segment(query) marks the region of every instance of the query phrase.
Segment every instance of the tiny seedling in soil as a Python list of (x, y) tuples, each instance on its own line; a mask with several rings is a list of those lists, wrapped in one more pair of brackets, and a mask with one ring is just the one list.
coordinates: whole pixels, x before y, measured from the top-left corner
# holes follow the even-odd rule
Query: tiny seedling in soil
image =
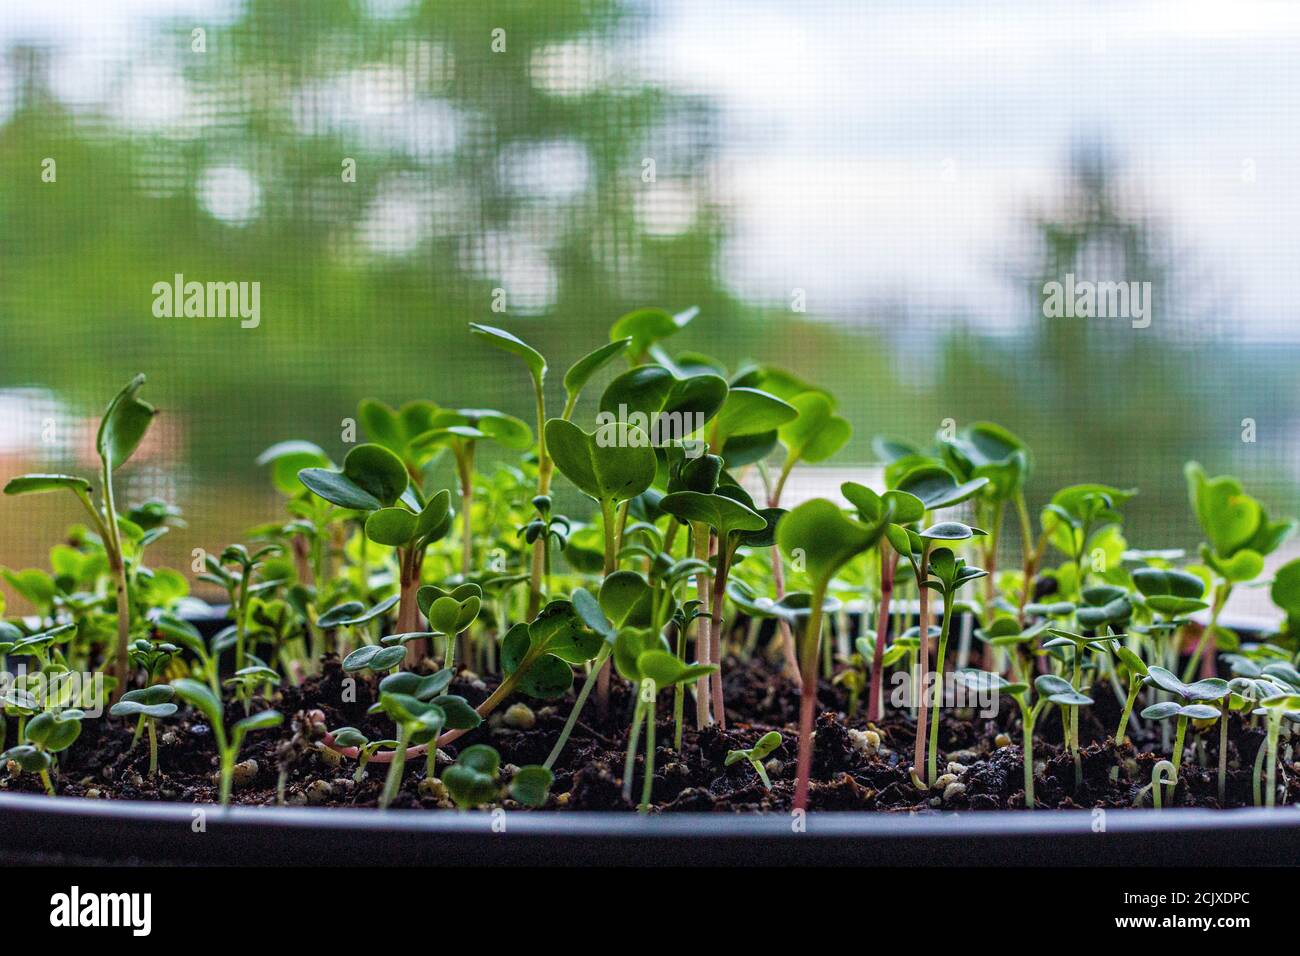
[(26, 724), (23, 734), (24, 743), (0, 754), (0, 764), (11, 760), (23, 771), (38, 774), (44, 788), (49, 795), (53, 796), (55, 791), (50, 775), (54, 760), (54, 755), (66, 750), (76, 741), (82, 730), (81, 724), (85, 714), (76, 708), (61, 711), (43, 711), (34, 715)]
[(174, 702), (176, 693), (174, 688), (163, 683), (127, 692), (110, 710), (111, 716), (136, 717), (137, 721), (132, 743), (133, 749), (143, 731), (147, 729), (149, 741), (149, 763), (148, 776), (153, 777), (157, 772), (158, 760), (156, 720), (174, 715), (179, 708)]
[(781, 746), (782, 740), (781, 734), (775, 730), (762, 735), (752, 748), (744, 749), (736, 749), (728, 752), (724, 761), (724, 766), (730, 766), (742, 760), (747, 761), (762, 782), (765, 789), (770, 790), (772, 785), (763, 762)]
[[(468, 809), (499, 801), (503, 794), (499, 778), (500, 755), (493, 747), (479, 744), (467, 747), (461, 752), (455, 763), (444, 772), (442, 781), (457, 807)], [(549, 769), (535, 765), (520, 768), (515, 772), (506, 791), (510, 797), (525, 805), (535, 807), (544, 805), (554, 778)]]
[(1182, 762), (1188, 720), (1212, 720), (1221, 717), (1221, 711), (1205, 702), (1222, 700), (1229, 692), (1228, 682), (1219, 678), (1204, 679), (1188, 685), (1163, 667), (1151, 666), (1145, 682), (1174, 696), (1179, 700), (1162, 701), (1145, 708), (1142, 714), (1143, 718), (1154, 720), (1176, 719), (1176, 733), (1171, 760), (1174, 768), (1167, 800), (1172, 803)]
[(283, 714), (274, 710), (266, 710), (244, 717), (236, 722), (228, 734), (225, 728), (222, 701), (207, 685), (189, 678), (182, 678), (171, 682), (176, 694), (207, 719), (218, 749), (219, 765), (219, 801), (223, 806), (229, 803), (233, 778), (233, 770), (245, 737), (250, 732), (274, 728), (283, 723)]

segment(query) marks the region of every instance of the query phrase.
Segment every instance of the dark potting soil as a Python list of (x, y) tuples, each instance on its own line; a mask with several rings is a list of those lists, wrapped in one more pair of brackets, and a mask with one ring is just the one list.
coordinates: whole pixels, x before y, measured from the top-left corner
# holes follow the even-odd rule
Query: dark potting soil
[[(1023, 809), (1024, 798), (1019, 712), (1010, 698), (990, 720), (972, 711), (945, 710), (939, 724), (940, 773), (948, 772), (943, 787), (920, 792), (909, 778), (915, 726), (910, 716), (892, 709), (878, 725), (869, 725), (861, 713), (847, 720), (848, 694), (824, 680), (819, 686), (810, 809), (889, 812)], [(672, 693), (659, 698), (653, 797), (655, 811), (780, 812), (791, 808), (794, 790), (799, 694), (794, 685), (763, 660), (731, 660), (724, 670), (728, 728), (695, 731), (693, 701), (687, 696), (682, 751), (673, 750)], [(286, 804), (375, 807), (388, 765), (371, 763), (359, 783), (352, 781), (356, 763), (321, 747), (312, 739), (310, 722), (295, 717), (315, 708), (325, 713), (327, 727), (356, 726), (374, 740), (392, 736), (391, 722), (367, 715), (378, 681), (366, 675), (351, 682), (334, 657), (327, 658), (320, 676), (286, 689), (274, 704), (287, 718), (279, 729), (253, 733), (242, 748), (233, 802), (248, 805), (276, 804), (282, 770)], [(159, 774), (149, 779), (147, 738), (130, 750), (134, 721), (108, 717), (84, 721), (82, 736), (60, 759), (53, 779), (59, 795), (189, 803), (215, 802), (217, 757), (211, 730), (200, 716), (187, 710), (159, 724)], [(1130, 808), (1159, 760), (1168, 758), (1156, 727), (1118, 748), (1109, 737), (1119, 719), (1119, 704), (1109, 692), (1099, 692), (1081, 717), (1083, 784), (1076, 789), (1073, 757), (1061, 746), (1061, 719), (1054, 707), (1039, 723), (1035, 748), (1037, 806), (1044, 808)], [(630, 810), (621, 788), (632, 699), (630, 685), (615, 679), (606, 715), (590, 700), (557, 764), (547, 810)], [(1226, 800), (1217, 796), (1218, 726), (1204, 734), (1190, 734), (1174, 805), (1208, 807), (1252, 805), (1251, 769), (1265, 735), (1231, 716)], [(479, 728), (442, 749), (438, 759), (439, 773), (464, 745), (487, 742), (501, 753), (503, 782), (516, 767), (544, 762), (574, 703), (572, 690), (562, 701), (527, 701), (535, 723), (526, 729), (505, 724), (502, 707)], [(409, 760), (394, 808), (433, 809), (453, 805), (424, 787), (425, 757)], [(724, 767), (727, 751), (749, 747), (770, 730), (780, 730), (784, 742), (765, 762), (773, 787), (768, 791), (746, 760)], [(495, 683), (463, 671), (450, 688), (476, 706), (487, 697)], [(11, 773), (0, 781), (0, 791), (43, 792), (37, 776)], [(1290, 802), (1300, 801), (1300, 767), (1281, 767)], [(633, 798), (641, 798), (644, 759), (637, 753)], [(229, 704), (232, 719), (243, 715), (237, 705)], [(7, 739), (17, 731), (11, 719)]]

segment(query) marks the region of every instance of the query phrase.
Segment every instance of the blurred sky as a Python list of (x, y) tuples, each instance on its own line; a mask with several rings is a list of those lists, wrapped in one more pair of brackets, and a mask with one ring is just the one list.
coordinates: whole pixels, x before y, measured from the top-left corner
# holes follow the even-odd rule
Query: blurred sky
[[(1001, 266), (1020, 257), (1028, 237), (1018, 226), (1037, 198), (1053, 196), (1071, 142), (1087, 136), (1107, 142), (1121, 163), (1124, 192), (1164, 226), (1190, 281), (1227, 287), (1227, 314), (1218, 317), (1244, 339), (1300, 340), (1292, 280), (1300, 254), (1300, 3), (1283, 0), (1120, 0), (1116, 2), (780, 0), (663, 0), (633, 4), (650, 12), (650, 28), (631, 51), (607, 50), (611, 74), (630, 61), (654, 80), (722, 104), (721, 149), (712, 181), (733, 217), (722, 261), (727, 282), (740, 296), (760, 302), (785, 302), (794, 287), (806, 289), (809, 312), (848, 321), (866, 315), (871, 302), (905, 301), (911, 309), (960, 312), (989, 330), (1004, 330), (1024, 304)], [(30, 39), (59, 46), (56, 88), (69, 103), (112, 103), (117, 80), (100, 55), (138, 40), (141, 19), (178, 17), (208, 23), (231, 19), (238, 3), (222, 0), (44, 0), (39, 5), (13, 5), (0, 20), (0, 46)], [(167, 95), (167, 77), (154, 74), (115, 100), (128, 119), (183, 107)], [(407, 0), (369, 0), (374, 16), (401, 14)]]

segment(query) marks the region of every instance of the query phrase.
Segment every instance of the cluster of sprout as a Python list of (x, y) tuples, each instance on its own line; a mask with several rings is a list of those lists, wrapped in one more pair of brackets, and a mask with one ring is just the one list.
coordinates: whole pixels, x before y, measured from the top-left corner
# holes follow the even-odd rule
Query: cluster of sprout
[[(90, 519), (50, 552), (51, 569), (4, 570), (5, 580), (34, 607), (32, 616), (0, 622), (0, 657), (31, 660), (35, 677), (95, 668), (106, 672), (113, 717), (133, 724), (132, 751), (147, 733), (150, 777), (160, 773), (156, 722), (211, 728), (219, 801), (230, 800), (234, 768), (247, 735), (283, 724), (277, 702), (336, 658), (349, 678), (371, 681), (374, 701), (363, 726), (320, 727), (312, 746), (353, 758), (358, 782), (371, 764), (387, 765), (379, 805), (396, 800), (412, 759), (423, 757), (422, 777), (462, 808), (511, 800), (546, 806), (555, 770), (585, 709), (626, 723), (623, 798), (646, 810), (654, 805), (657, 752), (683, 750), (685, 733), (736, 722), (727, 702), (727, 674), (750, 658), (762, 658), (800, 693), (791, 802), (809, 806), (820, 681), (848, 690), (847, 720), (878, 728), (914, 726), (909, 774), (920, 791), (940, 784), (940, 721), (947, 682), (1013, 701), (1001, 719), (1020, 725), (1024, 806), (1035, 806), (1035, 745), (1045, 712), (1060, 711), (1061, 742), (1082, 788), (1085, 719), (1102, 695), (1113, 694), (1121, 715), (1112, 740), (1117, 768), (1137, 728), (1169, 758), (1134, 800), (1175, 803), (1191, 734), (1200, 760), (1217, 735), (1219, 801), (1226, 801), (1232, 720), (1261, 738), (1250, 771), (1256, 804), (1277, 800), (1280, 743), (1300, 716), (1300, 561), (1279, 569), (1270, 592), (1288, 620), (1279, 633), (1248, 643), (1220, 620), (1233, 589), (1258, 582), (1293, 522), (1273, 520), (1237, 480), (1186, 467), (1191, 508), (1205, 539), (1197, 555), (1131, 549), (1123, 534), (1123, 511), (1137, 492), (1094, 482), (1057, 490), (1033, 518), (1026, 492), (1032, 457), (1020, 438), (990, 422), (942, 432), (927, 447), (878, 438), (884, 483), (845, 482), (840, 503), (820, 497), (782, 508), (794, 469), (833, 457), (853, 433), (829, 392), (773, 365), (728, 366), (701, 352), (668, 352), (667, 342), (696, 316), (645, 308), (618, 319), (607, 342), (567, 368), (559, 416), (550, 414), (547, 359), (511, 332), (473, 323), (472, 338), (505, 353), (532, 388), (532, 421), (492, 409), (364, 400), (356, 413), (365, 437), (337, 461), (321, 445), (298, 439), (277, 443), (257, 458), (284, 499), (286, 515), (205, 559), (199, 579), (225, 596), (229, 624), (207, 638), (188, 620), (196, 605), (184, 576), (146, 564), (146, 547), (183, 523), (177, 509), (156, 501), (121, 509), (112, 478), (141, 442), (156, 411), (140, 398), (141, 375), (110, 402), (98, 432), (99, 484), (74, 475), (24, 475), (8, 481), (7, 495), (70, 491)], [(568, 695), (578, 674), (582, 681), (544, 763), (504, 772), (495, 749), (461, 745), (438, 779), (439, 755), (517, 695), (552, 702)], [(35, 772), (52, 793), (55, 761), (79, 736), (85, 700), (35, 697), (25, 683), (4, 688), (2, 734), (16, 721), (18, 742), (2, 754), (13, 772)], [(725, 757), (773, 790), (765, 760), (783, 744), (777, 729)], [(887, 708), (884, 687), (890, 670), (902, 671), (913, 692), (899, 714)], [(492, 685), (477, 705), (452, 689), (465, 671)], [(1015, 523), (1019, 566), (998, 568), (1006, 524)], [(630, 684), (628, 711), (612, 715), (615, 679)], [(964, 620), (968, 631), (953, 661), (952, 636)]]

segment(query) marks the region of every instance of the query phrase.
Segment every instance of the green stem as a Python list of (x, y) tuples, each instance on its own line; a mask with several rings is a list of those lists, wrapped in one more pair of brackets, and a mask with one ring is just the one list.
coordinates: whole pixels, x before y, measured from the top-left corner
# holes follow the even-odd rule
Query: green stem
[(944, 666), (951, 623), (951, 613), (953, 600), (951, 595), (945, 595), (944, 613), (936, 658), (935, 682), (932, 698), (927, 764), (927, 783), (932, 785), (937, 778), (937, 743), (939, 716), (942, 704), (942, 686)]
[[(391, 761), (379, 802), (380, 809), (386, 809), (391, 803), (398, 791), (404, 770), (409, 734), (408, 728), (404, 726), (398, 726), (398, 745)], [(436, 755), (436, 742), (430, 742), (430, 748)]]
[[(460, 637), (459, 633), (446, 635), (445, 667), (455, 673), (456, 650)], [(467, 667), (468, 665), (473, 662), (467, 662)]]
[(1172, 806), (1178, 783), (1180, 777), (1188, 718), (1184, 716), (1178, 717), (1174, 748), (1172, 756), (1173, 776), (1168, 795), (1168, 801)]
[(610, 646), (606, 643), (601, 649), (587, 674), (579, 694), (557, 741), (543, 765), (546, 769), (551, 769), (563, 750), (577, 722), (584, 705), (596, 683), (597, 675), (610, 653)]
[[(553, 464), (547, 451), (545, 436), (545, 398), (542, 382), (533, 377), (537, 424), (538, 448), (538, 495), (548, 495)], [(544, 570), (547, 535), (541, 535), (534, 544), (530, 578), (529, 596), (527, 610), (527, 619), (532, 620), (540, 609), (542, 597), (542, 581)]]
[(644, 812), (648, 811), (651, 805), (655, 755), (655, 733), (656, 711), (655, 689), (653, 684), (649, 692), (650, 700), (646, 708), (646, 751), (644, 777), (640, 810)]
[(473, 553), (472, 501), (473, 491), (472, 482), (474, 447), (471, 441), (467, 450), (461, 455), (457, 455), (457, 461), (460, 473), (462, 516), (462, 541), (461, 570), (463, 578), (468, 579), (472, 569)]
[(426, 752), (425, 769), (425, 778), (430, 781), (436, 777), (436, 761), (438, 750), (436, 739), (429, 742)]
[(219, 803), (223, 806), (228, 805), (232, 786), (234, 757), (236, 752), (235, 748), (222, 746), (220, 754), (220, 774)]
[(603, 499), (599, 502), (601, 511), (604, 535), (604, 565), (603, 572), (606, 577), (614, 572), (617, 567), (617, 526), (615, 510), (612, 499)]
[[(1022, 549), (1022, 554), (1027, 561), (1033, 557), (1034, 551), (1032, 524), (1023, 490), (1019, 488), (1015, 494), (1014, 501), (1018, 518)], [(1024, 582), (1027, 586), (1029, 581)]]
[(787, 480), (794, 466), (798, 460), (798, 456), (792, 455), (787, 457), (783, 465), (776, 482), (769, 495), (769, 500), (771, 503), (771, 507), (778, 507)]
[(1268, 751), (1267, 774), (1267, 789), (1265, 795), (1265, 805), (1270, 808), (1275, 807), (1276, 793), (1277, 753), (1279, 732), (1282, 718), (1281, 713), (1270, 713), (1266, 746)]
[(1153, 767), (1151, 789), (1154, 810), (1160, 811), (1163, 807), (1162, 794), (1162, 786), (1167, 784), (1166, 775), (1176, 784), (1177, 778), (1177, 770), (1170, 761), (1160, 761)]
[(631, 499), (624, 499), (617, 508), (616, 513), (616, 522), (615, 555), (617, 560), (617, 555), (621, 552), (624, 540), (624, 534), (630, 511), (630, 507)]
[(1034, 720), (1030, 711), (1022, 706), (1024, 784), (1026, 808), (1033, 811), (1035, 802), (1034, 793), (1033, 733)]
[(1220, 586), (1216, 587), (1215, 598), (1208, 625), (1197, 644), (1183, 672), (1182, 680), (1187, 683), (1192, 681), (1206, 645), (1212, 638), (1221, 612), (1232, 590), (1232, 584), (1228, 582), (1222, 582)]
[(641, 725), (643, 720), (644, 706), (639, 691), (630, 730), (626, 754), (624, 773), (622, 785), (622, 794), (624, 799), (630, 803), (632, 796), (635, 754), (639, 740)]
[[(685, 689), (683, 682), (677, 682), (674, 687), (674, 703), (673, 707), (674, 721), (674, 750), (680, 753), (682, 744), (683, 725), (684, 721)], [(685, 660), (686, 646), (686, 628), (681, 626), (677, 630), (676, 655), (681, 660)]]
[(101, 465), (102, 492), (104, 515), (102, 520), (88, 500), (83, 498), (83, 503), (94, 516), (99, 527), (113, 577), (116, 595), (117, 637), (113, 672), (116, 682), (109, 702), (116, 702), (126, 689), (128, 674), (128, 654), (130, 623), (130, 610), (125, 567), (116, 512), (110, 464), (105, 459)]
[(38, 773), (47, 794), (52, 797), (56, 795), (49, 772), (48, 770), (43, 770)]
[[(252, 568), (249, 566), (242, 569), (236, 608), (236, 653), (235, 670), (242, 670), (246, 665), (246, 640), (247, 606), (249, 583)], [(242, 686), (238, 692), (242, 696), (244, 692)]]
[[(1079, 721), (1080, 707), (1071, 704), (1068, 715), (1070, 727), (1069, 740), (1075, 771), (1075, 781), (1076, 789), (1082, 785), (1082, 771), (1081, 758), (1079, 750)], [(1078, 692), (1081, 679), (1081, 663), (1083, 651), (1082, 646), (1074, 646), (1072, 686)]]
[(1261, 783), (1264, 760), (1268, 749), (1267, 742), (1263, 741), (1257, 751), (1253, 766), (1252, 780), (1253, 802), (1255, 806), (1260, 806), (1262, 802), (1262, 790)]
[(1135, 675), (1131, 675), (1129, 688), (1127, 694), (1126, 702), (1121, 715), (1115, 738), (1117, 746), (1122, 744), (1126, 737), (1126, 729), (1130, 720), (1131, 713), (1142, 687), (1141, 681)]
[(1220, 718), (1220, 731), (1218, 769), (1218, 798), (1221, 805), (1225, 802), (1226, 792), (1227, 751), (1228, 739), (1228, 721), (1231, 707), (1226, 702)]
[(913, 765), (913, 778), (918, 778), (923, 773), (925, 765), (928, 705), (927, 690), (927, 672), (929, 665), (929, 588), (924, 586), (928, 575), (928, 565), (931, 543), (927, 538), (924, 544), (916, 576), (918, 588), (919, 610), (919, 634), (918, 665), (919, 707), (916, 720), (916, 734)]
[(158, 748), (155, 721), (150, 718), (147, 723), (150, 753), (148, 775), (151, 779), (156, 776), (158, 764)]

